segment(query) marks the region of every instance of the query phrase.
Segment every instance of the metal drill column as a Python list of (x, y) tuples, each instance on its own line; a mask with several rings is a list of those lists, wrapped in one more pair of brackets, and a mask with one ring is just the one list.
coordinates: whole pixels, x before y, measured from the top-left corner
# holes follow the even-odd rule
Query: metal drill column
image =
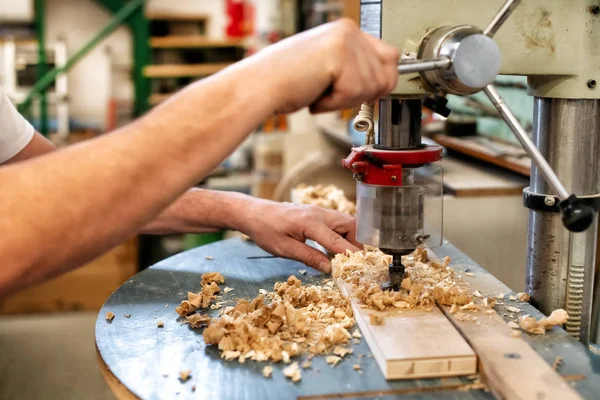
[[(560, 214), (531, 210), (529, 218), (526, 286), (534, 304), (547, 315), (556, 308), (565, 308), (570, 317), (565, 329), (586, 344), (589, 339), (596, 244), (598, 228), (597, 221), (583, 233), (570, 233), (562, 224)], [(600, 101), (545, 98), (534, 98), (534, 111), (533, 140), (552, 168), (561, 179), (569, 192), (578, 195), (587, 195), (600, 193)], [(547, 183), (538, 167), (532, 164), (531, 192), (557, 195)]]

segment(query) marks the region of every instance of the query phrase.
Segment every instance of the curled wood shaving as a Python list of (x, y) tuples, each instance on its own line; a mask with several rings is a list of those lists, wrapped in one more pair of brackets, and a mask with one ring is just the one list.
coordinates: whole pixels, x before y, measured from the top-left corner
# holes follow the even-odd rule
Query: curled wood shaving
[(331, 355), (326, 357), (326, 363), (330, 364), (333, 367), (337, 366), (337, 364), (341, 361), (341, 357), (333, 355)]
[(272, 366), (265, 366), (262, 371), (263, 376), (266, 378), (271, 378), (273, 369)]
[(534, 334), (545, 334), (545, 331), (550, 329), (555, 326), (562, 325), (567, 321), (569, 317), (567, 312), (563, 309), (557, 309), (552, 312), (547, 318), (543, 318), (538, 321), (535, 318), (528, 315), (521, 316), (519, 319), (519, 324), (522, 329), (527, 332)]
[(378, 326), (384, 325), (384, 318), (378, 315), (374, 314), (370, 314), (369, 317), (371, 326), (372, 325), (374, 325)]
[(412, 254), (403, 257), (407, 277), (403, 280), (400, 291), (382, 290), (381, 285), (389, 281), (389, 264), (392, 258), (376, 249), (366, 247), (363, 251), (351, 253), (337, 254), (332, 263), (333, 277), (342, 280), (350, 293), (361, 304), (377, 310), (400, 309), (431, 309), (437, 303), (450, 306), (454, 304), (465, 305), (472, 301), (473, 297), (469, 292), (467, 283), (462, 280), (453, 269), (448, 266), (450, 260), (447, 256), (442, 262), (429, 260), (425, 249), (418, 249)]
[(126, 318), (130, 318), (131, 316), (131, 314), (124, 314), (123, 316)]
[(222, 274), (218, 272), (208, 272), (210, 273), (206, 273), (201, 276), (201, 283), (204, 287), (204, 285), (212, 283), (212, 282), (217, 283), (222, 283), (226, 282)]
[(303, 269), (297, 271), (301, 274), (304, 275), (305, 275), (307, 274), (307, 270)]
[(157, 327), (160, 328), (164, 328), (164, 322), (162, 321), (157, 321)]
[(313, 363), (309, 360), (307, 360), (302, 363), (302, 367), (303, 369), (307, 369), (311, 368), (312, 364)]
[(185, 370), (183, 370), (179, 372), (180, 377), (179, 378), (182, 383), (187, 381), (191, 376), (191, 370), (189, 369)]
[(520, 301), (525, 302), (529, 302), (530, 300), (530, 295), (526, 293), (520, 292), (521, 293), (517, 293), (517, 297), (519, 300)]
[(506, 307), (507, 311), (515, 313), (519, 313), (523, 311), (522, 310), (516, 307), (510, 306), (508, 306)]
[(342, 358), (346, 356), (348, 354), (352, 354), (353, 352), (353, 350), (349, 348), (347, 348), (340, 346), (336, 346), (333, 351), (333, 354), (338, 356)]
[(214, 257), (210, 256), (206, 256), (205, 259), (206, 260), (214, 260)]
[(475, 290), (474, 292), (473, 290), (473, 295), (477, 297), (481, 298), (484, 296), (478, 291), (480, 290)]
[(519, 325), (513, 321), (509, 321), (508, 324), (508, 326), (514, 329), (519, 329)]
[(285, 377), (289, 378), (295, 383), (301, 380), (301, 371), (299, 367), (297, 362), (295, 362), (283, 369), (283, 373)]
[(197, 314), (190, 315), (185, 317), (187, 321), (184, 321), (184, 323), (189, 324), (191, 328), (199, 328), (204, 326), (208, 326), (210, 323), (210, 319), (208, 316), (199, 314), (195, 313)]
[(563, 365), (563, 361), (562, 357), (558, 356), (557, 356), (552, 365), (552, 368), (556, 371)]
[(223, 290), (223, 291), (225, 294), (230, 292), (234, 290), (233, 288), (229, 287), (225, 287)]
[(110, 321), (109, 322), (113, 320), (115, 316), (115, 314), (114, 313), (109, 311), (109, 312), (106, 313), (105, 317), (106, 321)]
[[(188, 300), (182, 301), (180, 305), (176, 308), (176, 312), (181, 316), (186, 316), (201, 308), (205, 308), (209, 307), (211, 300), (216, 298), (216, 295), (220, 290), (218, 286), (214, 281), (210, 281), (211, 278), (205, 281), (204, 277), (209, 274), (202, 275), (203, 282), (202, 289), (199, 293), (188, 292)], [(208, 273), (211, 274), (218, 274), (223, 279), (222, 275), (218, 273)], [(213, 275), (213, 278), (219, 279), (220, 278)]]
[(496, 299), (500, 299), (502, 300), (504, 299), (504, 295), (506, 294), (503, 293), (499, 293), (496, 297)]
[(353, 338), (357, 338), (358, 339), (362, 338), (362, 335), (358, 329), (357, 329), (353, 331), (352, 336)]
[(323, 185), (309, 186), (302, 184), (294, 188), (294, 193), (297, 199), (294, 199), (302, 204), (313, 205), (354, 215), (356, 214), (356, 204), (348, 199), (342, 190), (332, 185), (325, 186)]

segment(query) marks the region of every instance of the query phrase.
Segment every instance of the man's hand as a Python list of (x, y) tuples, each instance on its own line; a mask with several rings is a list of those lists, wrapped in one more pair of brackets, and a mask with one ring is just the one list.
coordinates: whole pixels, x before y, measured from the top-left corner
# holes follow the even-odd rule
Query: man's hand
[(326, 273), (330, 273), (330, 265), (329, 258), (321, 252), (305, 244), (306, 239), (313, 240), (332, 252), (341, 253), (347, 250), (357, 251), (359, 245), (355, 240), (355, 219), (350, 215), (314, 206), (298, 205), (256, 199), (251, 206), (243, 211), (243, 223), (239, 226), (239, 230), (249, 235), (260, 247), (274, 255), (297, 260)]
[(245, 65), (254, 71), (245, 75), (254, 81), (258, 91), (273, 100), (274, 113), (289, 113), (309, 105), (312, 112), (323, 112), (352, 107), (366, 101), (371, 102), (387, 94), (395, 87), (398, 75), (397, 68), (399, 55), (396, 49), (364, 33), (350, 19), (344, 19), (326, 24), (289, 38), (270, 46), (234, 67)]

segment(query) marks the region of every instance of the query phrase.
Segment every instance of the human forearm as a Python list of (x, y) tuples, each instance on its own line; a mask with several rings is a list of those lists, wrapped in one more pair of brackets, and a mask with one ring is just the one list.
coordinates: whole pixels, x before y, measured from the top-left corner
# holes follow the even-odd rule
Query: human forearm
[(190, 189), (168, 207), (142, 229), (141, 233), (152, 234), (198, 233), (229, 229), (239, 229), (247, 207), (257, 200), (249, 196), (238, 193), (198, 189)]
[[(262, 120), (273, 111), (268, 99), (257, 102), (244, 85), (243, 71), (237, 69), (190, 87), (142, 119), (114, 133), (30, 160), (0, 168), (0, 182), (3, 194), (0, 201), (0, 295), (68, 270), (90, 259), (135, 234), (164, 208), (209, 172)], [(216, 137), (214, 132), (227, 130), (227, 134)]]

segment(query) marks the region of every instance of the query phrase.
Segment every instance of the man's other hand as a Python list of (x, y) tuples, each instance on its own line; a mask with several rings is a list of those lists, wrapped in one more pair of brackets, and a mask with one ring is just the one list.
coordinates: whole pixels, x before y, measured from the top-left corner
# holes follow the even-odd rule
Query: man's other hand
[(355, 240), (355, 219), (347, 214), (314, 206), (281, 203), (257, 199), (251, 206), (243, 211), (244, 221), (240, 227), (241, 231), (247, 234), (263, 249), (274, 255), (297, 260), (325, 273), (330, 273), (330, 265), (329, 258), (321, 252), (305, 244), (306, 239), (312, 239), (333, 253), (342, 253), (348, 250), (357, 251), (360, 245)]

